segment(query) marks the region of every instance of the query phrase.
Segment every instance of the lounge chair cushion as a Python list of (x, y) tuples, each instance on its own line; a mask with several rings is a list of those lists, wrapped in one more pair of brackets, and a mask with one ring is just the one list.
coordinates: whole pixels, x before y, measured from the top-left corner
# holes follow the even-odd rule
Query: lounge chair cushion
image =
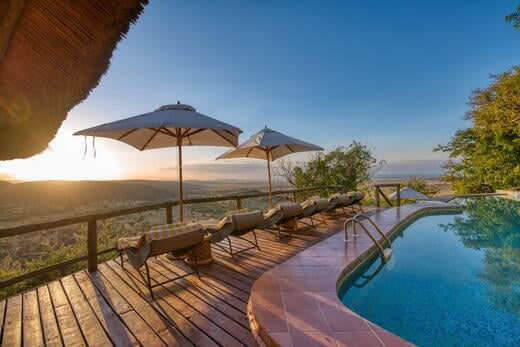
[(321, 198), (316, 200), (315, 199), (316, 209), (317, 212), (322, 211), (326, 209), (330, 206), (330, 203), (328, 199), (325, 198)]
[(337, 198), (339, 202), (338, 204), (341, 205), (345, 205), (349, 203), (349, 202), (353, 200), (351, 194), (345, 194), (337, 193), (331, 195), (331, 198)]
[(145, 264), (147, 259), (150, 257), (168, 253), (172, 253), (178, 256), (184, 255), (197, 245), (202, 242), (205, 234), (201, 224), (195, 223), (191, 224), (185, 223), (177, 223), (155, 227), (138, 237), (118, 240), (117, 244), (118, 250), (125, 252), (129, 261), (134, 268), (138, 269)]
[(292, 218), (297, 216), (300, 215), (303, 209), (301, 204), (297, 203), (287, 203), (279, 205), (284, 212), (284, 219)]
[(246, 208), (243, 208), (241, 209), (229, 211), (224, 214), (224, 216), (234, 215), (236, 214), (240, 214), (244, 213), (251, 212), (250, 209)]
[(365, 193), (363, 192), (352, 192), (349, 194), (354, 194), (356, 198), (356, 201), (359, 201), (364, 199), (365, 197)]
[(118, 250), (122, 250), (130, 248), (140, 249), (145, 243), (164, 238), (188, 232), (193, 230), (197, 228), (196, 226), (194, 227), (185, 222), (180, 223), (176, 223), (152, 227), (149, 231), (142, 234), (138, 236), (133, 237), (121, 238), (117, 240), (116, 247)]
[(250, 211), (242, 212), (246, 210), (244, 208), (243, 210), (233, 211), (222, 219), (220, 221), (216, 220), (210, 220), (202, 223), (204, 229), (212, 235), (212, 242), (215, 243), (219, 242), (231, 235), (239, 236), (252, 230), (259, 227), (264, 221), (263, 214), (259, 211)]
[(252, 211), (254, 212), (249, 212), (237, 214), (234, 214), (232, 218), (233, 218), (235, 225), (235, 230), (250, 230), (255, 228), (262, 224), (264, 220), (263, 215), (260, 211)]

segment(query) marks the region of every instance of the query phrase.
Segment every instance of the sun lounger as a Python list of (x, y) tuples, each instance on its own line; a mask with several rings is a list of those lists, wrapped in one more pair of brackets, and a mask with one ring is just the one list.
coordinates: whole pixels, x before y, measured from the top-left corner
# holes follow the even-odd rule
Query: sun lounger
[[(323, 214), (331, 205), (328, 199), (317, 196), (311, 197), (301, 204), (302, 208), (302, 214), (296, 219), (301, 223), (315, 227), (321, 224), (326, 224), (325, 218)], [(301, 220), (305, 218), (309, 218), (310, 224)], [(321, 215), (321, 221), (315, 218), (316, 215)]]
[(337, 193), (330, 196), (332, 197), (330, 198), (335, 197), (338, 201), (338, 202), (334, 208), (335, 210), (340, 209), (341, 209), (346, 217), (348, 216), (346, 209), (347, 207), (351, 207), (357, 202), (356, 193), (347, 193), (345, 194)]
[[(154, 227), (140, 236), (119, 239), (116, 244), (116, 248), (120, 255), (121, 265), (124, 270), (124, 264), (123, 253), (126, 254), (129, 263), (138, 271), (144, 264), (146, 272), (146, 284), (150, 292), (153, 301), (154, 297), (152, 289), (165, 283), (179, 279), (195, 273), (200, 277), (197, 267), (196, 254), (193, 250), (197, 246), (204, 240), (205, 233), (201, 224), (197, 224), (178, 223)], [(151, 281), (147, 260), (151, 257), (169, 253), (178, 259), (184, 261), (183, 257), (191, 252), (195, 260), (194, 264), (195, 270), (191, 272), (160, 283), (152, 284)]]
[(334, 195), (332, 195), (328, 198), (327, 199), (329, 204), (328, 207), (323, 210), (323, 213), (335, 213), (337, 207), (340, 201), (338, 197)]
[[(255, 231), (255, 229), (259, 229), (264, 222), (264, 217), (260, 211), (254, 211), (250, 212), (241, 210), (243, 211), (235, 211), (230, 213), (221, 220), (213, 220), (202, 222), (203, 228), (212, 235), (212, 243), (219, 247), (228, 253), (234, 258), (239, 253), (255, 248), (260, 249)], [(233, 251), (232, 243), (230, 237), (230, 236), (237, 237), (253, 245), (251, 247), (237, 251)], [(229, 250), (218, 244), (222, 240), (227, 239), (229, 246)], [(254, 242), (242, 236), (250, 232), (254, 235)]]
[(296, 218), (302, 213), (303, 209), (301, 204), (297, 203), (291, 203), (287, 203), (281, 204), (271, 209), (264, 214), (264, 222), (261, 227), (261, 229), (268, 230), (276, 229), (278, 233), (278, 237), (281, 238), (284, 236), (288, 236), (290, 234), (282, 234), (281, 230), (281, 226), (288, 223), (292, 221), (297, 221)]
[(355, 214), (356, 212), (353, 206), (355, 205), (353, 204), (357, 204), (360, 211), (363, 212), (363, 208), (362, 207), (361, 202), (365, 197), (365, 193), (363, 192), (352, 192), (354, 193), (351, 193), (355, 195), (356, 199), (352, 205), (352, 210), (353, 210)]

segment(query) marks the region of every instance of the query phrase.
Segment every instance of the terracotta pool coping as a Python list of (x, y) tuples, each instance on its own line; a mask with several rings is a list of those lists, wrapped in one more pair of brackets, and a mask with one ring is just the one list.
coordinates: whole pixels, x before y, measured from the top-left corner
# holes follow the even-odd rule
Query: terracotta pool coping
[[(412, 344), (370, 322), (344, 306), (337, 295), (337, 291), (345, 280), (361, 265), (379, 250), (365, 233), (360, 230), (357, 238), (350, 237), (350, 242), (345, 244), (343, 230), (339, 230), (336, 234), (318, 243), (263, 274), (253, 285), (247, 311), (252, 332), (260, 345), (275, 346), (412, 346)], [(460, 207), (446, 205), (421, 203), (374, 211), (371, 217), (387, 236), (394, 237), (405, 227), (422, 216), (440, 213), (454, 213), (462, 211)], [(369, 231), (375, 231), (365, 223)]]

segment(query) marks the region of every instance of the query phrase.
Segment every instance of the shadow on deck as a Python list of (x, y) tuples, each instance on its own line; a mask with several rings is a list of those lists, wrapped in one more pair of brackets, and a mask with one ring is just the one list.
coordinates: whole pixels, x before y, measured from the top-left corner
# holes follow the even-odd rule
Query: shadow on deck
[[(302, 227), (291, 238), (281, 241), (273, 234), (265, 231), (258, 232), (260, 251), (253, 249), (238, 255), (236, 262), (225, 252), (213, 246), (213, 263), (199, 267), (202, 280), (194, 276), (168, 283), (154, 289), (156, 299), (152, 302), (142, 275), (125, 262), (125, 272), (121, 267), (118, 259), (100, 264), (98, 272), (81, 271), (0, 302), (0, 346), (86, 345), (99, 346), (112, 345), (193, 345), (208, 346), (217, 345), (232, 346), (243, 345), (252, 346), (256, 344), (251, 334), (246, 313), (246, 308), (252, 284), (262, 273), (342, 229), (343, 218), (327, 217), (327, 224), (316, 228)], [(150, 261), (151, 275), (154, 281), (160, 282), (186, 272), (184, 266), (162, 256)], [(233, 238), (235, 248), (249, 246), (243, 241)]]

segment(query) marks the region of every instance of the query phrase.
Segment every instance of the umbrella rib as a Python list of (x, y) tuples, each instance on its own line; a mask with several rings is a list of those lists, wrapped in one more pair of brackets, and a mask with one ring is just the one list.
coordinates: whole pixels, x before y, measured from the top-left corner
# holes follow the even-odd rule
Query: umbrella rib
[(257, 148), (254, 146), (253, 147), (252, 146), (248, 152), (247, 151), (246, 157), (249, 157), (250, 153), (255, 149), (253, 148)]
[(193, 132), (186, 134), (187, 137), (191, 136), (208, 129), (196, 129), (198, 130), (194, 130)]
[(147, 141), (144, 145), (140, 150), (143, 151), (159, 132), (160, 129), (154, 129), (155, 131), (152, 135)]
[(157, 130), (162, 134), (172, 136), (172, 134), (167, 131), (166, 130), (164, 127), (159, 127), (161, 128), (151, 128), (149, 129)]
[(164, 127), (161, 129), (165, 129), (163, 130), (166, 131), (167, 134), (173, 137), (177, 138), (177, 135), (172, 132), (168, 129)]
[(212, 131), (223, 139), (234, 147), (236, 147), (234, 143), (233, 143), (217, 131), (215, 129), (211, 129)]
[(225, 129), (222, 130), (224, 131), (230, 135), (233, 136), (235, 136), (235, 134), (232, 134), (234, 133), (229, 130)]
[(123, 134), (119, 137), (118, 136), (118, 140), (122, 140), (125, 137), (138, 130), (137, 127), (136, 129), (132, 129), (129, 131)]
[(287, 143), (286, 147), (293, 153), (295, 153), (295, 152)]

